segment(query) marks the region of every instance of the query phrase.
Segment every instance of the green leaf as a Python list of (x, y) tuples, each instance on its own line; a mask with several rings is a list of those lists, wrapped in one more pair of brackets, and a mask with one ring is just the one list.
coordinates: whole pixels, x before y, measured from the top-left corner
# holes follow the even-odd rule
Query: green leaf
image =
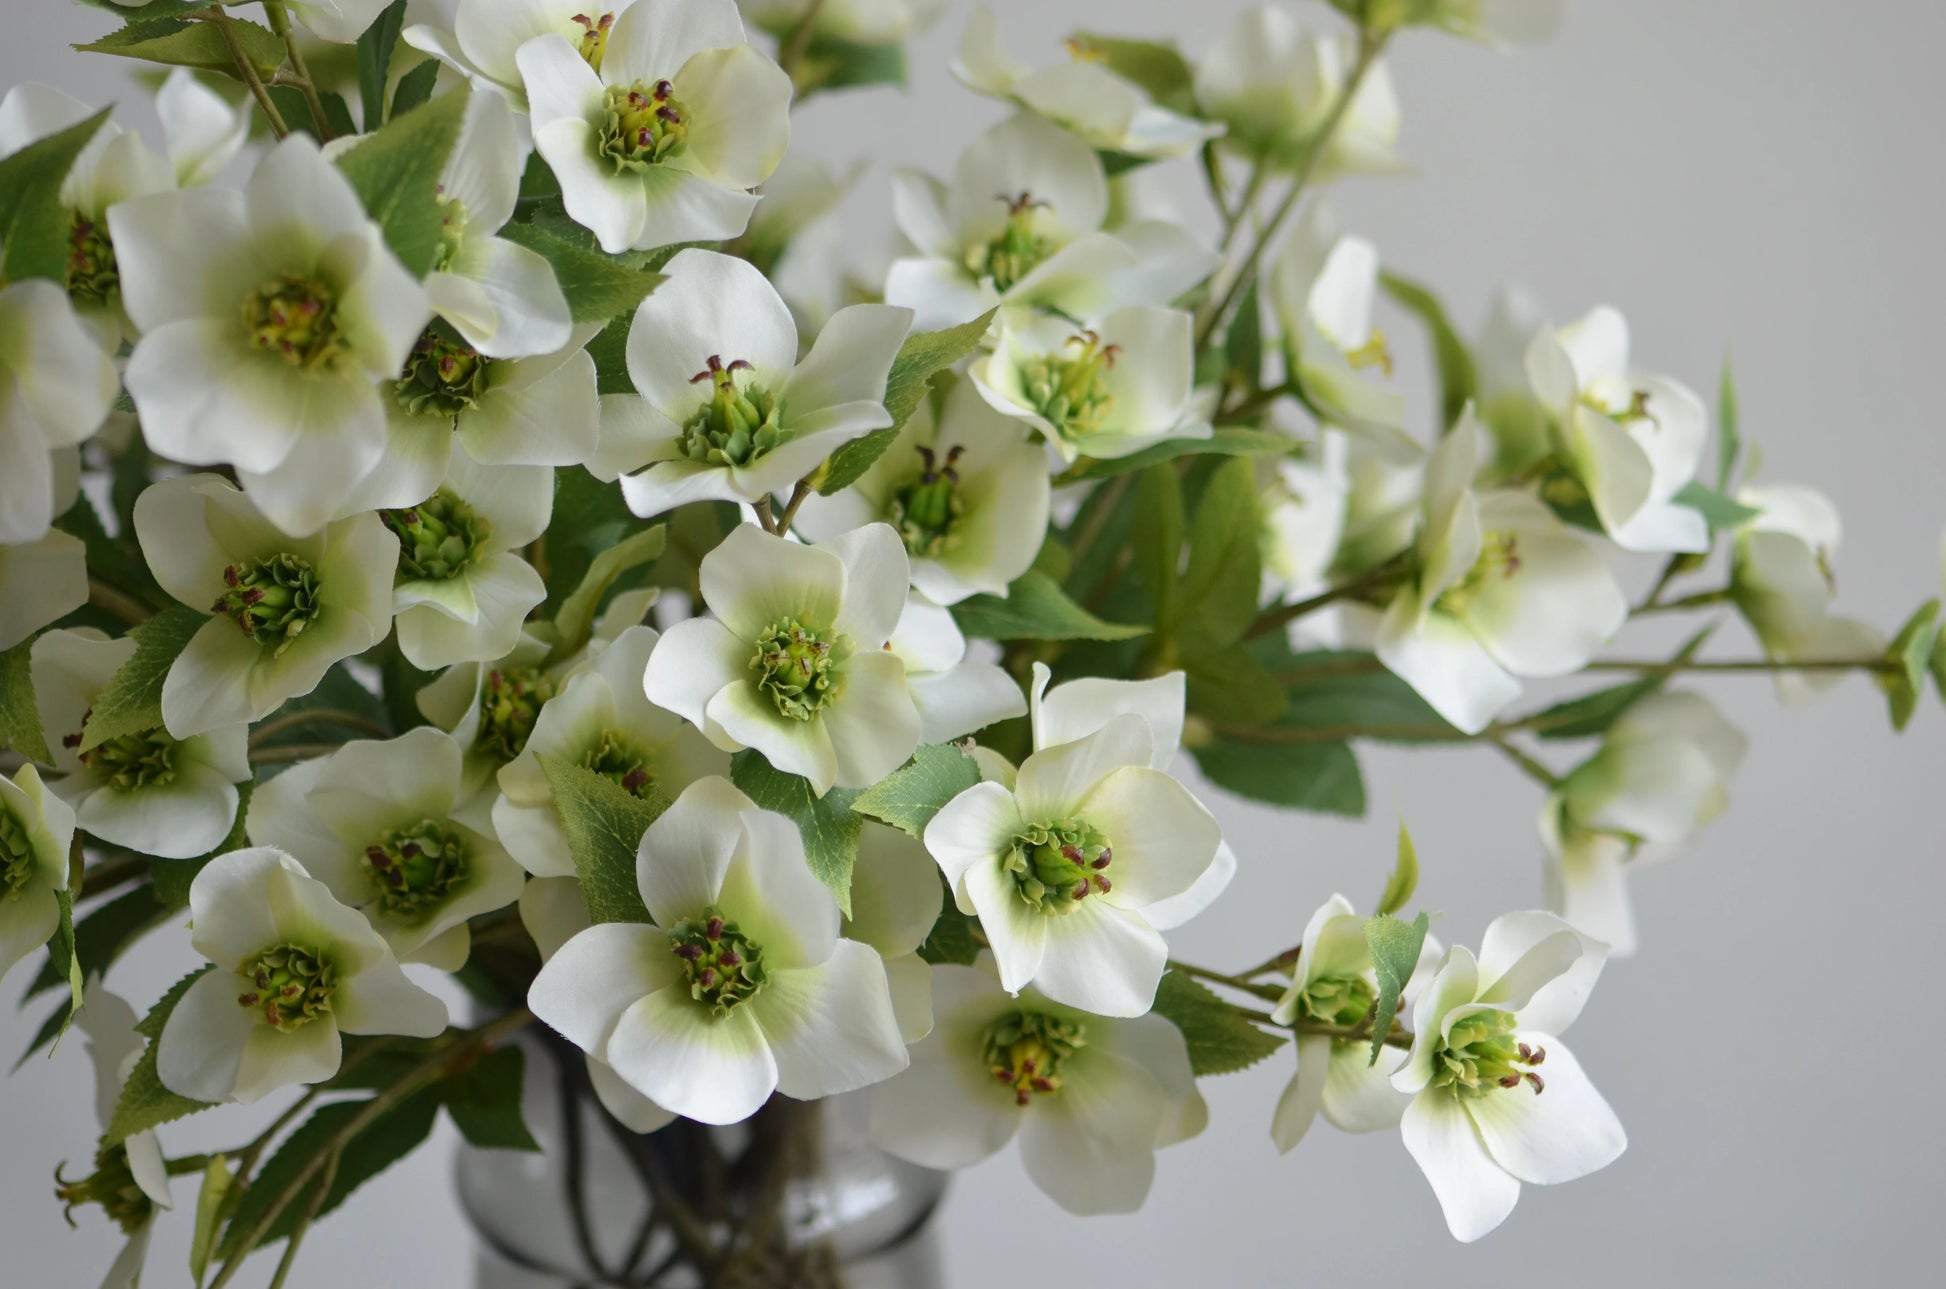
[(551, 656), (564, 659), (579, 651), (591, 637), (596, 618), (608, 592), (627, 571), (650, 564), (660, 557), (666, 545), (668, 526), (660, 525), (637, 532), (595, 554), (576, 589), (563, 601), (555, 619), (561, 637)]
[[(1675, 673), (1672, 669), (1648, 674), (1639, 679), (1610, 687), (1554, 705), (1520, 723), (1543, 740), (1599, 738), (1627, 711), (1639, 701), (1663, 689)], [(1692, 635), (1671, 660), (1678, 663), (1689, 661), (1716, 628), (1711, 624)]]
[(41, 722), (31, 675), (30, 654), (33, 641), (31, 637), (0, 653), (0, 745), (11, 749), (30, 760), (49, 765), (52, 761)]
[(802, 97), (821, 91), (878, 85), (905, 86), (907, 77), (906, 60), (902, 46), (896, 43), (872, 45), (856, 43), (820, 32), (811, 38), (797, 66), (795, 77)]
[(137, 1031), (150, 1040), (128, 1075), (101, 1144), (104, 1148), (119, 1144), (128, 1137), (211, 1107), (211, 1103), (201, 1102), (170, 1091), (161, 1084), (155, 1063), (161, 1031), (180, 1000), (196, 980), (215, 967), (208, 963), (176, 982), (137, 1026)]
[(1415, 315), (1427, 328), (1436, 365), (1444, 426), (1451, 427), (1477, 392), (1478, 380), (1473, 356), (1436, 295), (1428, 288), (1410, 279), (1389, 272), (1380, 274), (1381, 288), (1399, 305)]
[(1713, 533), (1735, 528), (1756, 517), (1760, 512), (1698, 482), (1692, 481), (1677, 492), (1671, 500), (1676, 504), (1695, 509), (1703, 515)]
[(383, 123), (385, 104), (384, 96), (391, 58), (399, 41), (405, 16), (406, 0), (394, 0), (377, 17), (356, 42), (356, 58), (363, 124), (367, 131), (375, 130)]
[(1287, 707), (1278, 725), (1301, 729), (1357, 731), (1358, 737), (1391, 742), (1441, 741), (1458, 735), (1407, 683), (1378, 664), (1372, 655), (1353, 651), (1315, 651), (1292, 655), (1282, 639), (1268, 637), (1252, 646), (1270, 662), (1274, 671), (1287, 676)]
[(1395, 867), (1387, 882), (1376, 910), (1379, 915), (1392, 915), (1409, 902), (1416, 889), (1419, 878), (1419, 867), (1415, 847), (1403, 820), (1401, 820)]
[(189, 1258), (192, 1282), (199, 1289), (205, 1278), (211, 1257), (215, 1251), (217, 1232), (233, 1210), (242, 1193), (233, 1183), (234, 1177), (224, 1155), (218, 1154), (211, 1157), (205, 1169), (198, 1193)]
[[(183, 21), (169, 18), (138, 19), (93, 43), (76, 45), (78, 51), (102, 53), (172, 66), (180, 66), (224, 74), (241, 80), (223, 35), (212, 23)], [(227, 23), (241, 50), (261, 79), (268, 81), (284, 61), (287, 52), (283, 41), (263, 25), (232, 16)]]
[(58, 915), (57, 928), (48, 943), (49, 965), (56, 984), (65, 983), (68, 988), (66, 1016), (53, 1037), (57, 1044), (76, 1012), (81, 1009), (84, 985), (81, 963), (76, 947), (72, 891), (64, 889), (56, 892)]
[(1878, 672), (1876, 680), (1887, 696), (1892, 723), (1895, 729), (1902, 732), (1910, 722), (1923, 693), (1926, 675), (1940, 634), (1941, 601), (1934, 599), (1921, 606), (1902, 627), (1887, 650), (1886, 661), (1897, 669)]
[(430, 272), (436, 260), (445, 216), (438, 201), (439, 178), (458, 137), (469, 90), (461, 87), (397, 117), (338, 157), (336, 163), (382, 230), (388, 246), (415, 278)]
[(1399, 1006), (1401, 995), (1415, 969), (1429, 926), (1429, 915), (1422, 910), (1413, 922), (1406, 923), (1388, 915), (1373, 917), (1365, 923), (1366, 939), (1372, 955), (1379, 992), (1376, 1000), (1369, 1064), (1375, 1064), (1389, 1034)]
[(1199, 649), (1229, 645), (1239, 640), (1256, 618), (1261, 581), (1259, 534), (1254, 462), (1246, 458), (1232, 458), (1215, 468), (1198, 502), (1189, 533), (1190, 551), (1179, 617), (1171, 625), (1183, 639), (1185, 648)]
[(1347, 742), (1247, 742), (1219, 737), (1206, 745), (1190, 747), (1204, 777), (1217, 786), (1242, 797), (1269, 804), (1354, 817), (1363, 816), (1367, 801), (1356, 757)]
[(394, 90), (389, 116), (395, 118), (430, 101), (441, 65), (437, 59), (426, 58), (400, 78)]
[(626, 343), (632, 324), (632, 316), (625, 314), (613, 320), (584, 347), (596, 364), (597, 388), (599, 394), (637, 393), (626, 369)]
[(180, 912), (188, 908), (190, 888), (195, 878), (210, 861), (218, 856), (247, 846), (246, 822), (254, 784), (247, 781), (238, 785), (239, 799), (236, 816), (229, 834), (216, 848), (202, 856), (185, 859), (150, 858), (151, 892), (156, 902), (171, 912)]
[(973, 965), (983, 945), (978, 933), (979, 925), (976, 917), (959, 911), (951, 891), (941, 878), (942, 905), (940, 913), (930, 933), (917, 952), (922, 959), (932, 965)]
[(1112, 477), (1188, 456), (1211, 455), (1256, 457), (1287, 454), (1296, 445), (1290, 437), (1278, 432), (1238, 427), (1217, 428), (1208, 439), (1178, 438), (1168, 439), (1125, 457), (1110, 459), (1084, 458), (1055, 477), (1056, 486)]
[(962, 631), (969, 636), (992, 639), (1087, 640), (1113, 641), (1135, 638), (1149, 633), (1145, 626), (1106, 622), (1075, 603), (1057, 583), (1042, 573), (1031, 570), (1011, 584), (1005, 598), (979, 594), (961, 602), (951, 610)]
[(926, 827), (945, 804), (980, 781), (978, 763), (953, 745), (925, 745), (918, 748), (910, 762), (858, 796), (852, 804), (853, 811), (903, 831), (914, 838), (922, 838)]
[(1146, 92), (1155, 103), (1173, 111), (1195, 115), (1196, 108), (1193, 91), (1194, 71), (1173, 43), (1129, 39), (1078, 31), (1070, 39), (1088, 57), (1099, 60), (1110, 71)]
[[(152, 888), (145, 882), (96, 907), (69, 929), (75, 947), (74, 960), (80, 979), (103, 974), (136, 939), (169, 918), (170, 910), (158, 902)], [(27, 988), (23, 1000), (70, 982), (67, 969), (52, 955)]]
[(524, 1122), (521, 1106), (524, 1060), (523, 1049), (507, 1045), (488, 1054), (461, 1073), (440, 1084), (445, 1104), (456, 1126), (471, 1145), (482, 1148), (534, 1151), (541, 1149)]
[(0, 281), (41, 277), (65, 284), (71, 227), (71, 214), (60, 198), (61, 186), (75, 160), (107, 120), (111, 110), (105, 108), (87, 120), (22, 147), (0, 161)]
[(1261, 384), (1263, 368), (1263, 340), (1262, 311), (1259, 300), (1259, 279), (1252, 277), (1239, 299), (1235, 313), (1224, 339), (1224, 371), (1253, 390)]
[(971, 352), (985, 335), (995, 313), (991, 310), (968, 322), (945, 330), (910, 334), (905, 340), (890, 369), (883, 403), (893, 424), (843, 445), (831, 455), (816, 491), (829, 497), (852, 484), (883, 454), (926, 396), (933, 377)]
[(516, 223), (507, 225), (498, 235), (529, 249), (547, 259), (570, 306), (571, 316), (576, 323), (604, 322), (624, 314), (631, 314), (665, 277), (593, 250), (576, 245), (537, 223)]
[[(617, 484), (599, 481), (582, 468), (557, 469), (555, 497), (549, 526), (543, 538), (548, 596), (538, 616), (553, 618), (563, 614), (569, 600), (583, 591), (600, 556), (609, 551), (627, 546), (639, 534), (668, 526), (660, 520), (653, 524), (630, 513)], [(648, 579), (629, 575), (641, 565), (616, 567), (605, 589), (610, 592), (641, 585)], [(599, 615), (602, 596), (596, 596), (595, 611)]]
[(84, 753), (113, 739), (162, 727), (161, 697), (163, 685), (171, 666), (208, 617), (185, 607), (173, 606), (131, 629), (127, 637), (137, 642), (136, 653), (117, 671), (95, 700), (86, 721), (80, 751)]
[(121, 0), (79, 0), (79, 2), (103, 10), (128, 21), (178, 17), (210, 8), (216, 0), (150, 0), (146, 3), (121, 4)]
[(667, 801), (638, 798), (615, 782), (584, 767), (546, 755), (537, 757), (548, 780), (592, 921), (646, 923), (651, 920), (641, 898), (636, 879), (637, 854), (642, 835), (667, 806)]
[(1168, 634), (1178, 619), (1184, 586), (1180, 575), (1185, 528), (1184, 504), (1179, 476), (1171, 465), (1159, 464), (1144, 470), (1136, 480), (1134, 495), (1135, 523), (1130, 537), (1131, 563), (1137, 579), (1149, 595), (1156, 632)]
[(1220, 649), (1199, 651), (1181, 659), (1186, 674), (1188, 708), (1207, 719), (1227, 726), (1256, 727), (1279, 721), (1287, 712), (1287, 698), (1274, 676), (1252, 652), (1240, 646), (1232, 645)]
[(834, 893), (844, 915), (851, 914), (850, 888), (864, 816), (853, 813), (852, 806), (860, 794), (857, 790), (834, 788), (819, 797), (806, 779), (778, 771), (755, 749), (746, 749), (732, 757), (731, 781), (760, 807), (785, 815), (797, 825), (802, 836), (809, 869)]
[(1726, 354), (1720, 378), (1717, 411), (1719, 437), (1718, 446), (1718, 490), (1727, 496), (1730, 491), (1734, 469), (1741, 451), (1739, 404), (1730, 360)]
[(1248, 1068), (1275, 1052), (1288, 1040), (1282, 1035), (1265, 1033), (1210, 990), (1179, 971), (1167, 971), (1160, 980), (1152, 1010), (1170, 1021), (1181, 1031), (1187, 1046), (1193, 1073), (1198, 1076), (1229, 1074)]

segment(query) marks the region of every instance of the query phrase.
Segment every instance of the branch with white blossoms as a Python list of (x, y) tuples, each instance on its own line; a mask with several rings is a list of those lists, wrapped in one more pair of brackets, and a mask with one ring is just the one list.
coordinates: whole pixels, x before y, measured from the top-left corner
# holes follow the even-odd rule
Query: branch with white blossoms
[[(1017, 1140), (1028, 1175), (1070, 1213), (1139, 1208), (1169, 1147), (1207, 1124), (1199, 1080), (1295, 1058), (1262, 1122), (1286, 1152), (1315, 1127), (1400, 1132), (1457, 1238), (1477, 1239), (1507, 1217), (1523, 1183), (1562, 1183), (1614, 1161), (1624, 1133), (1560, 1040), (1606, 959), (1641, 951), (1626, 875), (1693, 844), (1725, 809), (1746, 741), (1694, 685), (1763, 674), (1793, 703), (1866, 675), (1902, 730), (1946, 675), (1938, 599), (1884, 631), (1837, 603), (1838, 508), (1814, 488), (1755, 476), (1727, 370), (1712, 409), (1605, 305), (1565, 323), (1509, 290), (1472, 334), (1322, 199), (1338, 178), (1407, 169), (1388, 51), (1427, 30), (1506, 47), (1543, 41), (1561, 22), (1560, 0), (1332, 0), (1336, 13), (1257, 4), (1199, 48), (1086, 30), (1054, 62), (1018, 61), (989, 9), (968, 12), (951, 75), (1012, 113), (936, 165), (874, 177), (788, 150), (797, 104), (905, 81), (905, 43), (941, 14), (937, 0), (456, 0), (449, 26), (407, 21), (407, 0), (263, 0), (260, 6), (91, 0), (104, 32), (87, 50), (163, 65), (157, 143), (40, 84), (0, 97), (0, 969), (46, 1007), (37, 1053), (79, 1019), (98, 1067), (93, 1169), (59, 1184), (68, 1208), (97, 1205), (127, 1238), (107, 1283), (133, 1286), (158, 1222), (190, 1224), (194, 1282), (231, 1285), (254, 1250), (280, 1242), (279, 1286), (316, 1223), (449, 1115), (476, 1146), (538, 1150), (521, 1114), (528, 1055), (543, 1054), (633, 1160), (651, 1132), (719, 1179), (712, 1209), (644, 1166), (652, 1220), (623, 1266), (594, 1242), (578, 1127), (562, 1164), (588, 1280), (810, 1273), (833, 1258), (781, 1217), (826, 1098), (870, 1089), (872, 1141), (919, 1166), (969, 1168)], [(1362, 817), (1361, 743), (1480, 746), (1534, 783), (1534, 822), (1504, 820), (1503, 838), (1538, 859), (1537, 909), (1496, 918), (1474, 951), (1434, 941), (1409, 837), (1368, 916), (1334, 893), (1236, 972), (1181, 960), (1170, 939), (1274, 846), (1225, 840), (1235, 802)], [(278, 1105), (270, 1126), (231, 1149), (170, 1157), (171, 1123), (257, 1099)], [(207, 965), (130, 1007), (123, 951), (149, 931), (183, 937)], [(1206, 183), (1208, 217), (1150, 205), (1143, 174)], [(1435, 390), (1425, 407), (1399, 375), (1407, 330), (1424, 334)], [(1700, 616), (1674, 651), (1635, 647), (1635, 621)], [(888, 201), (897, 242), (866, 247), (848, 202)], [(456, 1029), (428, 983), (445, 974), (487, 1019)], [(732, 1123), (759, 1143), (729, 1172), (713, 1128)], [(194, 1211), (169, 1212), (173, 1176), (201, 1178)]]

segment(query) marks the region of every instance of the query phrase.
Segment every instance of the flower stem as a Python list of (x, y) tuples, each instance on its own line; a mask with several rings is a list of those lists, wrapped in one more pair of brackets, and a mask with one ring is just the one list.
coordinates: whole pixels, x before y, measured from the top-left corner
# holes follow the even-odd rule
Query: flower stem
[(1302, 601), (1266, 610), (1257, 617), (1245, 634), (1244, 639), (1254, 639), (1280, 629), (1288, 624), (1341, 599), (1355, 597), (1380, 586), (1393, 579), (1401, 569), (1403, 556), (1387, 561), (1348, 581)]
[(91, 577), (89, 583), (89, 604), (110, 614), (131, 626), (138, 625), (152, 617), (154, 610), (134, 597)]
[(813, 490), (811, 486), (810, 479), (807, 477), (798, 481), (777, 520), (777, 531), (781, 534), (789, 534), (795, 518), (801, 506)]
[(241, 78), (252, 93), (276, 137), (281, 140), (291, 132), (268, 94), (267, 89), (236, 35), (232, 20), (220, 6), (213, 6), (200, 16), (214, 24)]
[(1190, 977), (1253, 995), (1274, 1002), (1282, 997), (1283, 990), (1275, 986), (1254, 984), (1245, 976), (1228, 975), (1175, 959), (1169, 959), (1168, 967)]
[(1544, 764), (1511, 742), (1504, 733), (1490, 730), (1481, 735), (1484, 740), (1497, 748), (1530, 777), (1550, 790), (1559, 786), (1562, 778)]
[(322, 1174), (288, 1239), (286, 1247), (268, 1289), (282, 1289), (295, 1262), (301, 1243), (314, 1221), (336, 1178), (342, 1154), (341, 1149), (333, 1149), (326, 1158)]
[(320, 143), (329, 142), (333, 137), (326, 111), (294, 31), (284, 0), (264, 0), (264, 9), (272, 31), (282, 39), (287, 50), (296, 85), (304, 96)]
[(314, 708), (283, 713), (260, 724), (251, 732), (249, 742), (253, 750), (271, 738), (291, 730), (313, 724), (327, 724), (340, 726), (382, 739), (390, 737), (390, 730), (366, 717), (346, 710), (330, 708)]
[(825, 0), (811, 0), (804, 13), (779, 44), (778, 65), (792, 80), (794, 86), (802, 90), (797, 81), (797, 71), (815, 34), (816, 25)]

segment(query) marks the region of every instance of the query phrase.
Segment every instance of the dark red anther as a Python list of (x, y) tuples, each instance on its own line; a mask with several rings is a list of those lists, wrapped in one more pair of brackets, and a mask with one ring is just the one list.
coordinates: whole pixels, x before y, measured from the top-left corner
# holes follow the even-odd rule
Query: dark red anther
[(754, 370), (754, 366), (751, 362), (741, 359), (733, 360), (726, 369), (731, 372), (742, 370)]
[(1524, 1076), (1531, 1084), (1536, 1095), (1541, 1094), (1545, 1089), (1544, 1081), (1540, 1075), (1530, 1071)]
[(1104, 848), (1103, 852), (1092, 862), (1091, 867), (1097, 870), (1106, 869), (1112, 863), (1112, 849)]
[(403, 856), (407, 858), (414, 858), (423, 853), (420, 845), (415, 842), (408, 842), (401, 848)]
[(61, 741), (64, 748), (78, 748), (82, 740), (83, 736), (81, 732), (77, 732), (64, 736)]
[(703, 956), (704, 951), (702, 946), (692, 943), (686, 943), (675, 947), (676, 956), (687, 961), (694, 961)]
[(1028, 1091), (1022, 1089), (1016, 1091), (1016, 1104), (1020, 1107), (1025, 1107), (1029, 1105), (1032, 1097)]
[(1104, 875), (1097, 875), (1092, 880), (1094, 889), (1103, 894), (1109, 893), (1113, 889), (1109, 878)]
[(726, 967), (735, 967), (741, 964), (740, 955), (733, 949), (726, 948), (719, 953), (719, 962)]
[(238, 1002), (240, 1006), (249, 1007), (253, 1007), (257, 1005), (260, 1000), (259, 995), (255, 993), (246, 993), (238, 996)]
[(720, 355), (711, 354), (706, 361), (706, 370), (698, 373), (690, 378), (689, 383), (694, 384), (709, 379), (723, 370)]
[(1060, 849), (1060, 853), (1074, 864), (1079, 865), (1085, 863), (1085, 855), (1081, 847), (1073, 844), (1065, 844)]
[(712, 967), (705, 967), (700, 974), (699, 982), (705, 989), (714, 988), (718, 978), (716, 970)]
[(1088, 883), (1084, 881), (1074, 889), (1073, 893), (1071, 898), (1075, 901), (1080, 901), (1086, 898), (1091, 892), (1091, 888)]
[(383, 870), (391, 865), (391, 859), (383, 849), (375, 845), (367, 848), (367, 860), (376, 868)]
[(626, 790), (633, 792), (637, 791), (647, 783), (649, 775), (645, 769), (637, 767), (625, 774), (622, 780), (622, 785)]
[(1497, 1081), (1499, 1086), (1503, 1088), (1512, 1088), (1516, 1087), (1520, 1084), (1521, 1080), (1520, 1076), (1516, 1074), (1509, 1074), (1501, 1077)]
[(654, 88), (654, 91), (657, 101), (665, 101), (673, 96), (673, 85), (668, 79), (658, 80)]
[(713, 917), (708, 920), (705, 930), (706, 936), (712, 942), (719, 940), (723, 932), (725, 925), (724, 919), (720, 917)]
[(1031, 1080), (1032, 1086), (1038, 1091), (1050, 1093), (1054, 1090), (1054, 1086), (1050, 1080), (1044, 1077), (1036, 1077)]
[(681, 116), (677, 109), (672, 106), (664, 105), (658, 109), (656, 115), (661, 119), (672, 124), (680, 124), (682, 120)]
[(240, 584), (241, 577), (236, 565), (232, 564), (226, 566), (222, 573), (226, 585), (234, 587)]

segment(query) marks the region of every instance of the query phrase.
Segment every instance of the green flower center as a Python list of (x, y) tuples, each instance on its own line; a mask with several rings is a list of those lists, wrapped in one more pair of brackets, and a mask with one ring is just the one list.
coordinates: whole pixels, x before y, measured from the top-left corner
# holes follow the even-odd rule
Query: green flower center
[(519, 757), (530, 736), (542, 705), (555, 695), (555, 685), (551, 678), (537, 669), (507, 667), (488, 671), (481, 695), (481, 725), (474, 745), (502, 765)]
[(249, 564), (231, 564), (224, 569), (226, 590), (210, 610), (233, 618), (243, 632), (260, 645), (273, 647), (279, 657), (319, 614), (320, 581), (309, 563), (288, 552)]
[(841, 663), (849, 653), (848, 640), (791, 616), (769, 625), (759, 637), (750, 665), (758, 674), (758, 684), (785, 717), (801, 721), (809, 721), (834, 696), (841, 676)]
[(388, 831), (366, 849), (365, 855), (380, 908), (389, 915), (408, 918), (427, 913), (445, 901), (456, 885), (464, 881), (468, 873), (468, 848), (457, 831), (430, 819)]
[(1001, 194), (995, 197), (1008, 207), (1008, 217), (1001, 233), (983, 246), (977, 247), (968, 256), (968, 268), (977, 276), (990, 276), (997, 291), (1005, 292), (1052, 255), (1057, 248), (1052, 238), (1038, 230), (1039, 212), (1052, 208), (1047, 202), (1034, 199), (1030, 193), (1024, 191), (1014, 195)]
[(287, 943), (265, 950), (240, 973), (254, 986), (237, 998), (239, 1006), (259, 1014), (266, 1023), (284, 1032), (297, 1029), (331, 1010), (331, 1000), (338, 983), (337, 972), (329, 958), (314, 948)]
[(1048, 914), (1064, 914), (1092, 893), (1106, 894), (1113, 888), (1107, 872), (1113, 860), (1112, 848), (1106, 836), (1081, 819), (1069, 818), (1033, 824), (1015, 836), (1003, 863), (1015, 880), (1022, 900)]
[(1114, 407), (1114, 396), (1107, 388), (1106, 373), (1112, 369), (1121, 351), (1118, 345), (1102, 343), (1098, 334), (1089, 329), (1071, 337), (1062, 353), (1042, 356), (1026, 364), (1022, 370), (1023, 384), (1033, 406), (1065, 439), (1081, 439), (1100, 430)]
[(401, 377), (392, 384), (396, 402), (412, 414), (450, 417), (475, 408), (488, 387), (488, 375), (493, 363), (448, 332), (444, 326), (436, 324), (423, 332), (407, 359)]
[(1482, 1095), (1500, 1089), (1513, 1089), (1527, 1082), (1537, 1096), (1545, 1089), (1544, 1080), (1535, 1069), (1545, 1061), (1546, 1048), (1522, 1043), (1513, 1036), (1517, 1018), (1505, 1010), (1489, 1010), (1471, 1014), (1453, 1025), (1434, 1061), (1433, 1086), (1452, 1087), (1461, 1095)]
[(582, 758), (581, 764), (593, 772), (609, 779), (636, 797), (646, 797), (653, 782), (653, 757), (650, 751), (625, 731), (604, 727)]
[(103, 303), (119, 293), (119, 275), (115, 251), (106, 225), (75, 211), (70, 230), (65, 285), (70, 296), (78, 302)]
[(329, 370), (343, 351), (335, 314), (337, 301), (333, 290), (317, 278), (286, 274), (273, 279), (249, 294), (242, 308), (243, 319), (253, 348), (281, 356), (286, 363), (307, 372)]
[(396, 576), (400, 582), (451, 580), (461, 574), (476, 561), (491, 532), (491, 523), (458, 495), (445, 488), (414, 508), (378, 512), (385, 525), (398, 536), (402, 547)]
[(1296, 998), (1296, 1012), (1298, 1016), (1334, 1025), (1355, 1026), (1370, 1011), (1377, 992), (1367, 980), (1359, 976), (1324, 976), (1312, 980)]
[(441, 225), (433, 268), (437, 271), (448, 269), (464, 244), (468, 223), (467, 207), (457, 198), (446, 195), (442, 184), (435, 199), (441, 215)]
[(740, 358), (725, 365), (719, 355), (709, 356), (706, 369), (691, 378), (691, 383), (711, 382), (711, 397), (685, 422), (677, 443), (687, 460), (718, 466), (745, 466), (755, 461), (783, 441), (782, 404), (772, 393), (752, 383), (754, 367)]
[(600, 71), (610, 33), (615, 19), (615, 13), (602, 13), (597, 19), (584, 14), (575, 14), (572, 20), (581, 30), (578, 40), (578, 50), (583, 58), (596, 72)]
[(941, 464), (931, 447), (919, 446), (918, 451), (924, 465), (918, 479), (894, 492), (887, 509), (887, 518), (900, 535), (909, 553), (918, 557), (938, 557), (959, 544), (954, 530), (965, 509), (965, 500), (957, 491), (959, 477), (956, 467), (963, 451), (961, 446), (952, 447)]
[(718, 1018), (758, 993), (765, 982), (761, 947), (743, 935), (736, 924), (725, 920), (713, 906), (695, 919), (680, 920), (668, 933), (674, 955), (684, 964), (693, 1000), (708, 1004)]
[(1053, 1096), (1063, 1087), (1062, 1065), (1085, 1045), (1085, 1026), (1078, 1022), (1036, 1012), (1014, 1012), (993, 1021), (982, 1034), (982, 1061), (997, 1081), (1013, 1090), (1017, 1106), (1028, 1106), (1035, 1096)]
[(9, 809), (0, 804), (0, 899), (17, 900), (34, 875), (35, 858), (28, 826)]
[[(644, 169), (679, 156), (686, 145), (689, 126), (687, 111), (675, 97), (672, 83), (664, 79), (651, 85), (639, 82), (629, 87), (611, 86), (606, 90), (605, 119), (599, 133), (598, 151), (608, 160), (617, 174)], [(601, 38), (605, 49), (606, 33)]]
[(1493, 585), (1511, 580), (1521, 569), (1519, 533), (1509, 530), (1490, 530), (1482, 535), (1482, 552), (1473, 566), (1462, 578), (1439, 597), (1438, 606), (1445, 611), (1456, 614), (1463, 613), (1476, 596)]
[(57, 1168), (56, 1196), (68, 1209), (92, 1203), (100, 1204), (105, 1215), (119, 1226), (125, 1234), (132, 1234), (151, 1216), (152, 1203), (134, 1178), (125, 1146), (119, 1144), (96, 1151), (94, 1174), (82, 1180), (70, 1183), (63, 1180)]
[[(107, 786), (119, 791), (132, 791), (152, 786), (166, 786), (175, 779), (175, 754), (179, 743), (162, 728), (117, 737), (78, 755), (82, 763), (107, 775)], [(82, 736), (76, 734), (68, 737), (78, 746)]]

